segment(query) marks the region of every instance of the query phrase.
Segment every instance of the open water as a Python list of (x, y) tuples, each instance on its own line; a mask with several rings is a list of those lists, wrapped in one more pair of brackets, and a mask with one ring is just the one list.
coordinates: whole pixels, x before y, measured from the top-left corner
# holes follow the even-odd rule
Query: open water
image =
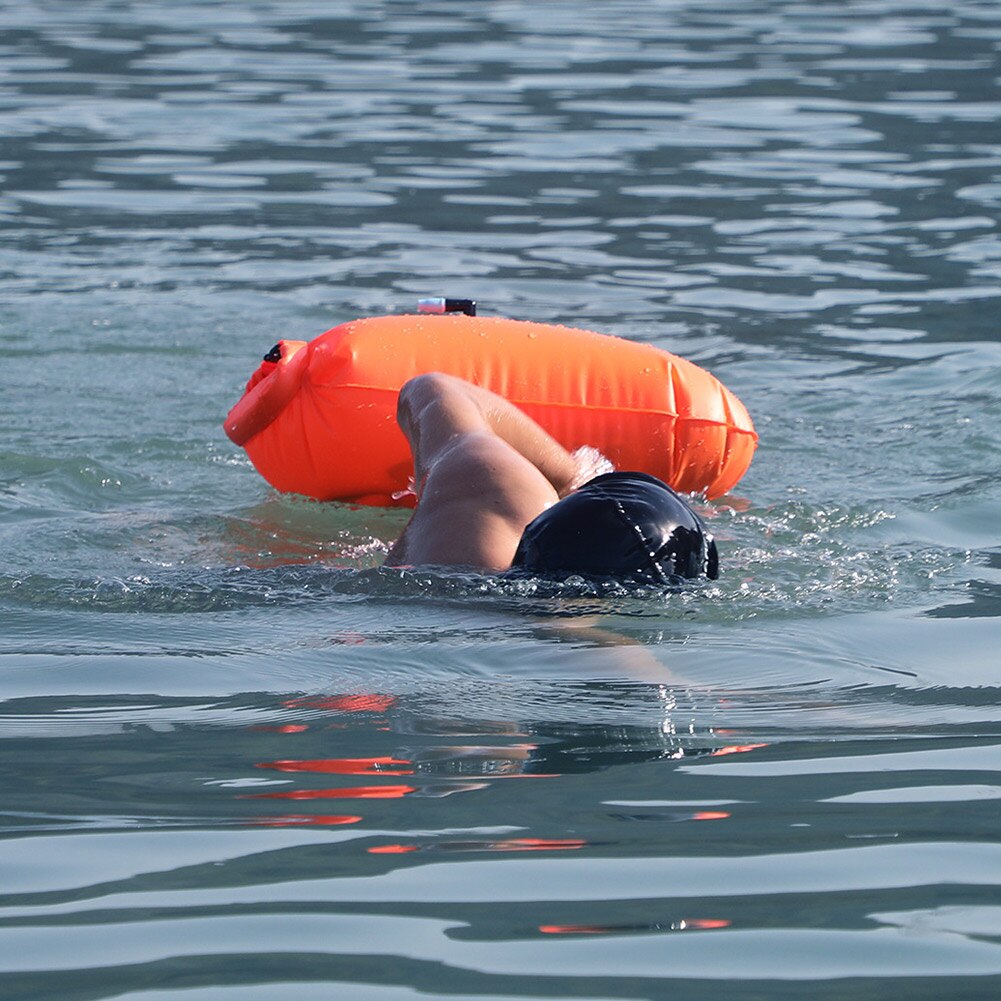
[[(1001, 238), (1001, 9), (994, 0), (740, 0), (481, 0), (218, 0), (19, 0), (0, 3), (0, 402), (0, 994), (6, 999), (173, 1001), (700, 998), (771, 999), (995, 998), (1001, 989), (1001, 488), (999, 481)], [(219, 424), (262, 354), (281, 336), (305, 339), (355, 316), (407, 311), (431, 294), (474, 296), (485, 314), (569, 323), (661, 345), (710, 368), (746, 402), (762, 438), (753, 468), (730, 497), (698, 504), (720, 542), (724, 576), (678, 595), (591, 595), (376, 568), (406, 514), (308, 502), (273, 493), (223, 435)]]

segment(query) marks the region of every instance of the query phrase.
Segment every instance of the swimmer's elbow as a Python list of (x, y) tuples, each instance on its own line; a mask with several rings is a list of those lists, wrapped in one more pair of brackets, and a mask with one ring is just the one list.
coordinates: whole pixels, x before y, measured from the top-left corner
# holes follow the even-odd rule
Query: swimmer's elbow
[(473, 392), (474, 387), (459, 378), (439, 372), (431, 372), (416, 376), (405, 383), (399, 394), (397, 409), (398, 423), (413, 445), (420, 439), (426, 439), (437, 447), (447, 442), (453, 434), (485, 428), (485, 418)]
[(397, 420), (402, 430), (409, 435), (410, 429), (417, 424), (423, 411), (430, 405), (438, 401), (446, 391), (450, 377), (438, 372), (429, 372), (412, 377), (400, 388), (397, 404)]

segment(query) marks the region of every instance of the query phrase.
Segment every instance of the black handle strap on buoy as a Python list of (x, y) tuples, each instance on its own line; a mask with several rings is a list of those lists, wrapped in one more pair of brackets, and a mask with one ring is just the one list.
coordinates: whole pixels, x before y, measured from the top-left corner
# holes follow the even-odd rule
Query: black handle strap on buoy
[(418, 312), (432, 314), (462, 313), (468, 316), (476, 316), (476, 300), (461, 298), (433, 297), (418, 299)]

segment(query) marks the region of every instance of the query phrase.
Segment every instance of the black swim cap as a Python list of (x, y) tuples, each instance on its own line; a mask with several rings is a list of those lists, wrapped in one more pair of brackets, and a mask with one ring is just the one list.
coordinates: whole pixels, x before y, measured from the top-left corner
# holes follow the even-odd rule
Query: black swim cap
[(718, 577), (718, 555), (714, 541), (690, 506), (661, 480), (640, 472), (617, 472), (598, 476), (542, 513), (525, 528), (511, 567), (546, 575), (558, 572), (598, 577), (638, 578), (658, 583), (669, 583), (679, 578)]

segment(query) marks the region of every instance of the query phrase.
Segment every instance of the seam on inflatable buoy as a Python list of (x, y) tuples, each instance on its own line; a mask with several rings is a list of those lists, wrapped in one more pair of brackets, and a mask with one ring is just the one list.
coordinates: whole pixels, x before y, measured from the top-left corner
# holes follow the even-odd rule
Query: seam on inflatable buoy
[[(624, 404), (591, 404), (541, 400), (523, 400), (505, 396), (514, 405), (520, 407), (544, 407), (556, 409), (598, 411), (667, 417), (682, 419), (689, 419), (689, 417), (667, 409), (631, 408)], [(319, 388), (329, 387), (338, 390), (348, 389), (387, 393), (398, 396), (399, 390), (381, 386), (342, 382), (335, 384), (314, 383)]]

